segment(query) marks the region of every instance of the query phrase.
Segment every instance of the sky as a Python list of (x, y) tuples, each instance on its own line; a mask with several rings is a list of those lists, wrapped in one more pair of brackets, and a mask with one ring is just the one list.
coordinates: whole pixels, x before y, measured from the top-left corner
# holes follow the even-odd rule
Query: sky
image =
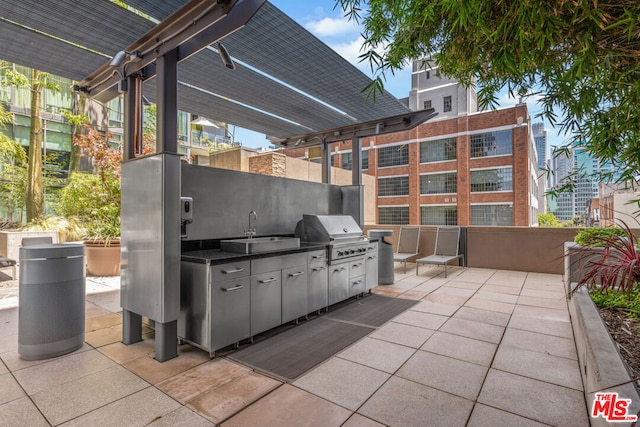
[[(358, 58), (363, 41), (360, 28), (343, 16), (342, 9), (334, 9), (335, 0), (270, 0), (271, 3), (301, 25), (367, 75), (373, 76), (367, 62), (359, 62)], [(385, 89), (397, 98), (403, 98), (408, 96), (411, 88), (411, 65), (405, 69), (392, 75), (386, 76)], [(528, 110), (533, 123), (543, 121), (547, 130), (549, 146), (563, 145), (567, 138), (559, 135), (549, 123), (535, 116), (542, 111), (542, 107), (537, 104), (534, 99), (527, 100)], [(255, 148), (270, 146), (264, 135), (243, 129), (237, 128), (234, 136), (236, 141), (241, 141), (244, 146)], [(499, 94), (499, 107), (506, 107), (515, 105), (517, 100), (510, 98), (506, 92)]]

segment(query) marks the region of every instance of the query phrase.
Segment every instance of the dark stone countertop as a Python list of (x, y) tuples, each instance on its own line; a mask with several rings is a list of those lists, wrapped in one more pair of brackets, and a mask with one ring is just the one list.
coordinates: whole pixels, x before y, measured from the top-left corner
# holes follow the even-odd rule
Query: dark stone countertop
[(223, 251), (219, 249), (211, 249), (182, 252), (181, 257), (181, 261), (214, 265), (215, 264), (220, 264), (231, 261), (239, 261), (256, 259), (297, 253), (308, 252), (316, 250), (326, 249), (327, 245), (312, 243), (307, 243), (301, 242), (299, 248), (249, 254), (235, 253)]

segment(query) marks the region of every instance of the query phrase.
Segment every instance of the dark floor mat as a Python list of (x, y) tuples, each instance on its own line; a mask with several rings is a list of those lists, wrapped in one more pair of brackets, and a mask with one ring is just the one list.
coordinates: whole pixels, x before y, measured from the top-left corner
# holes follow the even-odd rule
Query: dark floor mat
[(375, 294), (371, 294), (334, 310), (330, 310), (323, 318), (337, 320), (345, 322), (349, 322), (372, 327), (378, 327), (395, 317), (420, 301), (399, 298), (387, 297)]
[(292, 381), (309, 370), (353, 343), (372, 332), (374, 328), (333, 321), (322, 318), (317, 318), (260, 342), (256, 343), (229, 355), (229, 358), (258, 370), (288, 381)]

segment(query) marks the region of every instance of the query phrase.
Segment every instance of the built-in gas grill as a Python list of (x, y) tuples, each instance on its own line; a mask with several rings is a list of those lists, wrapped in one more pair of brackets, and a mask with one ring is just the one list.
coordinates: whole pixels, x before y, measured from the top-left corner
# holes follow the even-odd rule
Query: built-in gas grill
[(295, 232), (295, 236), (299, 238), (302, 242), (313, 243), (319, 243), (328, 245), (328, 259), (330, 265), (342, 260), (366, 254), (369, 243), (369, 239), (364, 236), (361, 228), (350, 215), (308, 215), (304, 214), (302, 220), (298, 222)]

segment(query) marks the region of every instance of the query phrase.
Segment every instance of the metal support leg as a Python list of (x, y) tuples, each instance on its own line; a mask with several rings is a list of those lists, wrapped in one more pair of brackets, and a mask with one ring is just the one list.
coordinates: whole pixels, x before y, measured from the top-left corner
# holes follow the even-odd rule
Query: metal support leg
[(177, 320), (164, 323), (156, 322), (155, 339), (155, 359), (160, 362), (163, 362), (171, 359), (177, 357)]
[(122, 343), (126, 345), (134, 344), (134, 343), (142, 341), (142, 319), (141, 315), (137, 314), (123, 308), (123, 330), (122, 337), (123, 335)]

